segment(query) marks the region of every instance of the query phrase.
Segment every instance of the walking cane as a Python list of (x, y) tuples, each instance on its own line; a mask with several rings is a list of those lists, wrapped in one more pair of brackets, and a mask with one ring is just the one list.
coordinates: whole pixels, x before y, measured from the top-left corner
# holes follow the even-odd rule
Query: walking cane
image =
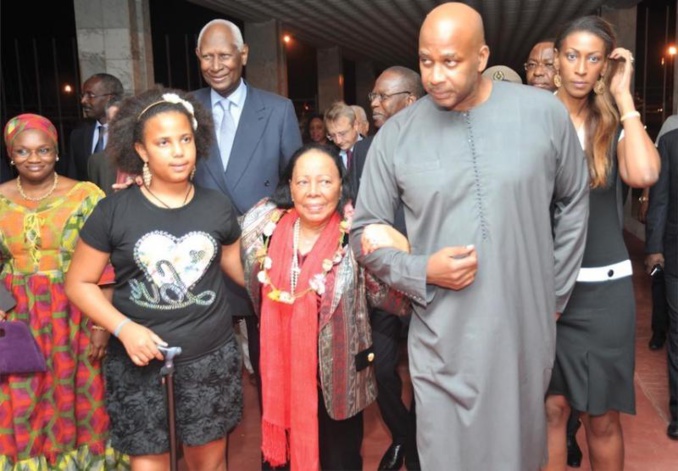
[(174, 372), (174, 357), (180, 355), (182, 351), (181, 347), (167, 347), (157, 346), (158, 350), (164, 355), (164, 364), (160, 373), (163, 378), (166, 390), (168, 417), (168, 423), (170, 447), (170, 459), (171, 471), (178, 471), (176, 424), (175, 413), (174, 390), (173, 378)]

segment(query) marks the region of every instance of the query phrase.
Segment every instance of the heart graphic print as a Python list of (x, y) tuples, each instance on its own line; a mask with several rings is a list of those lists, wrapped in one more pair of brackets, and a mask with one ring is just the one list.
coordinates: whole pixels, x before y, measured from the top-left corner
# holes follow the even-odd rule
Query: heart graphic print
[(134, 252), (136, 262), (144, 271), (148, 280), (152, 282), (158, 289), (173, 286), (181, 291), (190, 290), (205, 274), (217, 252), (217, 245), (213, 238), (204, 232), (190, 232), (179, 239), (165, 232), (155, 231), (143, 236), (136, 244)]

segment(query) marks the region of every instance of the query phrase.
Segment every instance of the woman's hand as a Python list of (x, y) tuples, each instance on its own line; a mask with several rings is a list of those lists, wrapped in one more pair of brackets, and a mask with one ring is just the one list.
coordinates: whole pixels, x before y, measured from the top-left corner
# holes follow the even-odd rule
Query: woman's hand
[(362, 254), (367, 255), (380, 248), (392, 248), (409, 253), (410, 249), (409, 242), (406, 237), (390, 225), (384, 224), (371, 224), (366, 226), (362, 234), (361, 241)]
[(137, 323), (131, 321), (123, 325), (118, 337), (123, 344), (131, 360), (138, 366), (146, 366), (153, 359), (163, 360), (163, 357), (157, 348), (157, 345), (168, 346), (165, 342), (151, 330)]
[(89, 361), (101, 360), (105, 355), (107, 345), (110, 337), (110, 333), (108, 331), (99, 329), (92, 329), (89, 346), (88, 347), (87, 354)]
[(612, 51), (609, 57), (611, 61), (610, 65), (613, 73), (610, 83), (610, 91), (621, 111), (621, 99), (626, 95), (631, 96), (631, 82), (633, 75), (633, 56), (630, 50), (622, 48), (617, 48)]

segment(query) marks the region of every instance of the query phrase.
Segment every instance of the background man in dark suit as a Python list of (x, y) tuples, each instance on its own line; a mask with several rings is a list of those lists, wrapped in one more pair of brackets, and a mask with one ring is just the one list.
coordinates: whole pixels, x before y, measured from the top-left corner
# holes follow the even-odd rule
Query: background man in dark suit
[[(100, 187), (108, 196), (114, 192), (113, 185), (117, 180), (117, 169), (115, 163), (112, 158), (107, 154), (104, 149), (91, 155), (88, 160), (88, 180)], [(119, 109), (122, 100), (111, 99), (105, 106), (106, 114), (108, 122), (112, 120)]]
[(345, 167), (350, 170), (352, 164), (354, 145), (364, 138), (360, 133), (358, 120), (354, 108), (341, 101), (336, 101), (324, 112), (324, 121), (327, 132), (327, 138), (338, 148), (340, 156)]
[(665, 134), (659, 139), (658, 146), (661, 162), (661, 172), (658, 180), (650, 190), (646, 224), (645, 265), (647, 273), (651, 273), (656, 266), (663, 270), (667, 305), (669, 316), (669, 326), (667, 344), (669, 379), (669, 406), (671, 418), (667, 433), (670, 438), (678, 440), (678, 129)]
[(112, 75), (105, 73), (99, 73), (91, 76), (83, 84), (81, 96), (81, 102), (84, 116), (87, 120), (71, 132), (69, 143), (69, 154), (68, 159), (62, 159), (63, 165), (57, 168), (57, 172), (82, 181), (88, 180), (88, 159), (92, 154), (103, 150), (107, 142), (107, 119), (105, 109), (107, 103), (112, 100), (119, 101), (123, 96), (123, 86), (119, 79)]
[[(402, 382), (397, 370), (402, 324), (398, 316), (376, 309), (371, 311), (370, 318), (372, 328), (375, 357), (374, 365), (378, 388), (377, 402), (382, 416), (392, 436), (392, 443), (380, 461), (379, 470), (399, 470), (405, 460), (408, 471), (420, 469), (416, 446), (416, 430), (414, 398), (411, 403), (409, 412), (401, 400)], [(395, 66), (387, 69), (378, 77), (369, 98), (375, 127), (379, 128), (392, 116), (404, 108), (412, 104), (424, 94), (420, 76), (416, 71), (403, 67)], [(348, 169), (354, 194), (358, 192), (362, 172), (373, 135), (355, 143), (352, 166)], [(399, 209), (394, 226), (402, 233), (406, 233), (403, 212)]]
[[(212, 110), (215, 124), (216, 140), (208, 158), (198, 161), (194, 182), (198, 185), (218, 190), (228, 196), (241, 215), (263, 198), (271, 195), (278, 183), (280, 175), (292, 155), (302, 144), (298, 122), (290, 99), (249, 86), (242, 78), (242, 71), (247, 62), (249, 50), (238, 27), (229, 21), (217, 19), (206, 24), (199, 34), (196, 52), (204, 79), (210, 86), (194, 92), (194, 96), (208, 109)], [(246, 318), (250, 359), (256, 375), (259, 376), (259, 336), (256, 318), (245, 290), (235, 285), (227, 278), (231, 295), (228, 300), (236, 312)]]

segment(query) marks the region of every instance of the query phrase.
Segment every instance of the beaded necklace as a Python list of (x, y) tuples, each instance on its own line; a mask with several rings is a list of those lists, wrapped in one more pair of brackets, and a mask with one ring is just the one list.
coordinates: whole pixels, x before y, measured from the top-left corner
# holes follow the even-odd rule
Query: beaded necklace
[(283, 290), (273, 285), (268, 273), (274, 261), (268, 256), (269, 243), (277, 224), (287, 210), (277, 209), (273, 211), (263, 230), (264, 244), (256, 253), (256, 257), (259, 261), (261, 270), (257, 274), (258, 281), (265, 286), (270, 286), (271, 290), (267, 295), (271, 300), (287, 304), (293, 304), (297, 298), (302, 297), (310, 291), (314, 291), (319, 295), (323, 295), (325, 291), (325, 284), (326, 276), (334, 266), (341, 262), (348, 242), (349, 222), (345, 219), (341, 221), (339, 225), (340, 233), (337, 250), (332, 259), (324, 259), (322, 263), (322, 271), (310, 277), (309, 282), (309, 288), (297, 293), (296, 288), (301, 269), (298, 258), (298, 252), (300, 233), (300, 219), (296, 220), (293, 227), (293, 256), (290, 271), (290, 291)]
[(25, 199), (29, 201), (36, 202), (41, 201), (51, 196), (55, 190), (57, 186), (58, 180), (58, 176), (56, 172), (54, 172), (54, 178), (53, 185), (47, 193), (42, 196), (38, 197), (30, 197), (25, 193), (21, 183), (21, 177), (17, 175), (16, 183), (17, 189), (20, 195)]

